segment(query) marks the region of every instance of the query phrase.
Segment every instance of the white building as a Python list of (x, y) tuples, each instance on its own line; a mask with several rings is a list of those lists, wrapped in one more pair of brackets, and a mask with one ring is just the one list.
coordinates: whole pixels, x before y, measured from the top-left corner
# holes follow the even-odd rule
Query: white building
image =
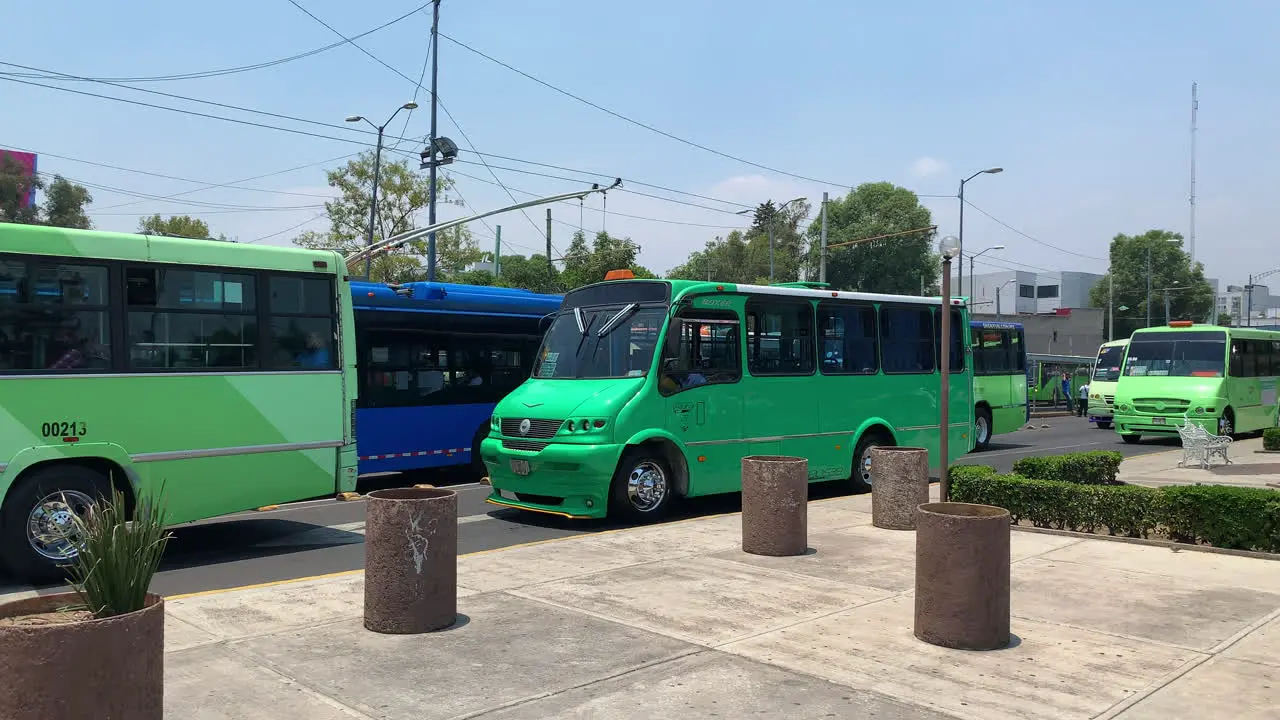
[(1250, 294), (1248, 286), (1228, 285), (1225, 292), (1217, 293), (1217, 310), (1219, 314), (1226, 313), (1231, 316), (1233, 326), (1260, 324), (1258, 321), (1280, 319), (1280, 296), (1272, 295), (1268, 286), (1255, 283)]
[(1089, 294), (1092, 287), (1105, 276), (1099, 274), (1071, 271), (1047, 273), (1012, 271), (979, 274), (965, 278), (964, 294), (969, 296), (977, 312), (993, 314), (1029, 314), (1052, 313), (1062, 308), (1089, 308)]

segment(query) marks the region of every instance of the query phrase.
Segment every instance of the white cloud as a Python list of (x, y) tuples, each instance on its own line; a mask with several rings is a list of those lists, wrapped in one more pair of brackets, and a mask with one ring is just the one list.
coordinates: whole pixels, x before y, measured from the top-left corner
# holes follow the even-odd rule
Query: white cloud
[(913, 176), (920, 179), (944, 173), (950, 168), (945, 162), (929, 156), (923, 156), (916, 160), (911, 167), (911, 172)]

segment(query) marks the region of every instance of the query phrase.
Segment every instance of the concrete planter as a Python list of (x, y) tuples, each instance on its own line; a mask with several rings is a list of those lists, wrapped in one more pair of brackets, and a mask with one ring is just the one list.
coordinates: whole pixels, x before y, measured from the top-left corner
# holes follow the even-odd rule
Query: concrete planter
[[(159, 595), (147, 594), (145, 609), (119, 616), (68, 623), (31, 626), (0, 626), (0, 718), (15, 720), (160, 720), (163, 716), (164, 668), (164, 601)], [(58, 608), (81, 603), (79, 596), (72, 592), (23, 599), (0, 605), (0, 618), (55, 612)]]
[(751, 456), (742, 458), (742, 550), (747, 553), (771, 556), (785, 556), (800, 555), (807, 551), (808, 476), (806, 459), (782, 456)]
[(938, 646), (968, 650), (990, 650), (1007, 646), (1010, 639), (1010, 517), (1008, 510), (993, 506), (963, 503), (929, 503), (918, 506), (916, 521), (916, 568), (914, 633), (917, 638)]
[(915, 528), (916, 509), (920, 505), (929, 502), (929, 452), (923, 448), (886, 446), (872, 448), (871, 453), (871, 464), (876, 478), (872, 489), (872, 522), (875, 527), (898, 530), (910, 530)]
[(457, 614), (457, 499), (455, 491), (435, 488), (409, 488), (377, 491), (367, 494), (365, 557), (364, 624), (367, 629), (380, 633), (399, 634), (424, 633), (449, 627), (455, 623)]

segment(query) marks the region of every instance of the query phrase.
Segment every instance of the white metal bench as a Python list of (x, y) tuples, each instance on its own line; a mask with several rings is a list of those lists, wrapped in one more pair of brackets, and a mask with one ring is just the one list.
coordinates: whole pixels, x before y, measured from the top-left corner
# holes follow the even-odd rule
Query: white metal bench
[(1228, 451), (1233, 439), (1229, 436), (1212, 434), (1202, 426), (1191, 422), (1189, 417), (1184, 416), (1184, 423), (1177, 427), (1184, 453), (1183, 458), (1178, 465), (1185, 468), (1193, 463), (1206, 470), (1211, 466), (1213, 457), (1221, 456), (1225, 464), (1231, 464)]

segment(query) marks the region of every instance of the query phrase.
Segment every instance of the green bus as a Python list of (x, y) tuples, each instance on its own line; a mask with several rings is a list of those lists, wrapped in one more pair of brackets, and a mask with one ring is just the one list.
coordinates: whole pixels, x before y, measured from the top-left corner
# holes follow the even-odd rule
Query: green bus
[(971, 321), (971, 359), (973, 382), (974, 416), (974, 450), (986, 450), (993, 435), (1013, 432), (1021, 428), (1030, 418), (1027, 388), (1027, 378), (1024, 328), (1020, 323), (983, 321)]
[(1029, 353), (1027, 357), (1027, 378), (1029, 399), (1033, 404), (1047, 403), (1055, 408), (1059, 403), (1066, 404), (1062, 388), (1062, 376), (1066, 373), (1070, 382), (1069, 390), (1072, 406), (1079, 397), (1080, 386), (1088, 382), (1093, 361), (1092, 357), (1064, 355)]
[(357, 458), (351, 422), (356, 386), (351, 298), (343, 260), (339, 253), (170, 237), (0, 224), (0, 515), (0, 553), (11, 572), (31, 582), (55, 580), (75, 550), (71, 517), (116, 488), (132, 503), (163, 488), (162, 502), (172, 525), (277, 503), (355, 490)]
[(1221, 435), (1232, 435), (1274, 427), (1278, 425), (1277, 378), (1280, 374), (1280, 332), (1194, 324), (1190, 321), (1173, 321), (1166, 327), (1140, 329), (1131, 336), (1115, 395), (1114, 430), (1128, 443), (1138, 443), (1143, 435), (1172, 436), (1185, 418)]
[(1128, 338), (1106, 342), (1100, 346), (1089, 385), (1088, 394), (1087, 414), (1089, 421), (1101, 429), (1108, 429), (1112, 427), (1113, 409), (1116, 387), (1120, 377), (1126, 348), (1129, 343)]
[[(545, 336), (530, 378), (497, 405), (481, 452), (492, 484), (490, 503), (574, 518), (598, 518), (610, 514), (636, 521), (661, 517), (676, 498), (740, 491), (741, 458), (755, 454), (807, 457), (810, 482), (847, 479), (863, 490), (871, 484), (870, 448), (883, 444), (927, 447), (935, 468), (939, 464), (940, 299), (817, 290), (802, 283), (767, 286), (691, 281), (634, 280), (624, 276), (567, 293)], [(972, 404), (966, 358), (967, 308), (957, 299), (951, 306), (950, 461), (972, 449)]]

